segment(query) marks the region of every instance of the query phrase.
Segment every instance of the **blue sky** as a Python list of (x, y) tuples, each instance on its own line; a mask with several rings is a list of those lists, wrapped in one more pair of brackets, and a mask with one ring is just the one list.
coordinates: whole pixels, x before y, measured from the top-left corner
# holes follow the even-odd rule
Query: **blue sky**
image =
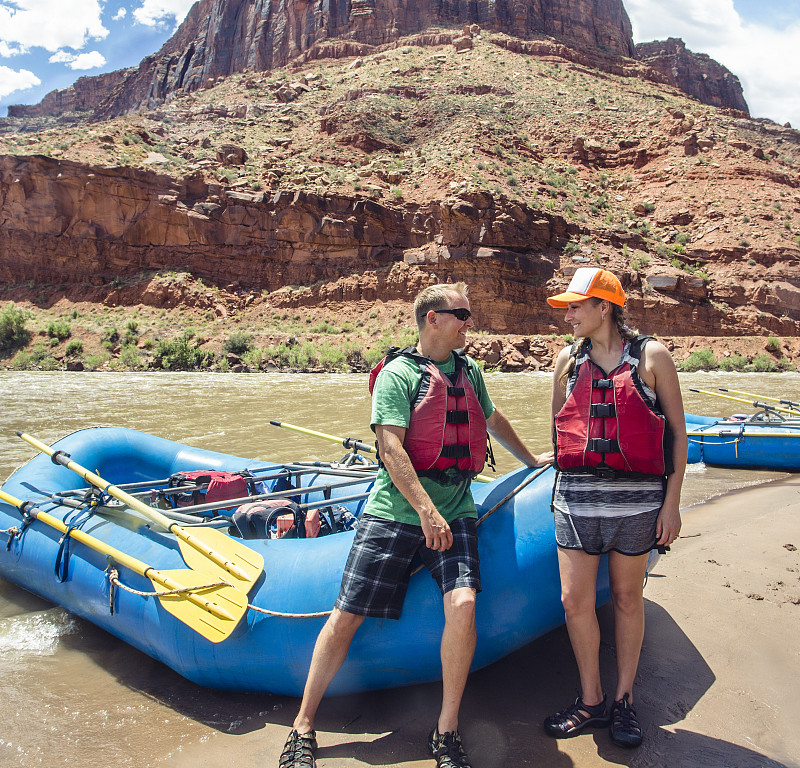
[[(50, 90), (67, 87), (82, 75), (94, 75), (138, 64), (143, 57), (154, 52), (170, 37), (193, 3), (189, 0), (0, 0), (0, 116), (4, 116), (8, 105), (37, 103)], [(633, 23), (635, 42), (681, 36), (691, 50), (711, 55), (740, 77), (753, 117), (768, 117), (780, 123), (788, 122), (800, 129), (800, 0), (623, 0)]]

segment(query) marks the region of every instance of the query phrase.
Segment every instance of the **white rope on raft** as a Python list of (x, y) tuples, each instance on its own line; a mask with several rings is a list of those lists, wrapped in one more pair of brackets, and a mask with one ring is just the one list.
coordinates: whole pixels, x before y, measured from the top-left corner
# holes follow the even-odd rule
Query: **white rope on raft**
[[(139, 591), (124, 585), (119, 581), (118, 573), (112, 569), (109, 573), (109, 581), (127, 591), (142, 596), (151, 596), (156, 597), (165, 595), (187, 593), (222, 586), (233, 586), (226, 582), (219, 582), (199, 587), (184, 588), (162, 592), (147, 592)], [(500, 501), (496, 504), (476, 522), (476, 526), (482, 523), (515, 495), (545, 471), (550, 465), (546, 465), (530, 475)], [(326, 617), (332, 615), (332, 610), (307, 613), (292, 613), (268, 610), (248, 603), (248, 608), (256, 612), (279, 618), (317, 618)], [(418, 566), (412, 575), (421, 570), (423, 566)]]

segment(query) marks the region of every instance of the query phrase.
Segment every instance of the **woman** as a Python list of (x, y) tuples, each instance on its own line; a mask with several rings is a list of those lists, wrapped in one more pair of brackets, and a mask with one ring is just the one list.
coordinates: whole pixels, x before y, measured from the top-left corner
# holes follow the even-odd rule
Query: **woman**
[[(638, 336), (625, 325), (623, 309), (626, 297), (619, 280), (610, 272), (596, 268), (578, 268), (566, 292), (546, 299), (551, 306), (566, 309), (565, 321), (573, 327), (576, 342), (558, 355), (555, 367), (552, 404), (557, 473), (552, 500), (566, 625), (579, 670), (581, 694), (574, 704), (544, 720), (545, 732), (556, 738), (572, 737), (587, 727), (610, 726), (610, 738), (620, 746), (635, 747), (642, 743), (642, 730), (633, 707), (633, 686), (644, 634), (643, 586), (649, 550), (672, 544), (681, 529), (679, 499), (686, 462), (687, 442), (683, 406), (676, 369), (666, 348), (650, 337)], [(599, 660), (600, 631), (595, 610), (596, 581), (600, 554), (608, 553), (617, 660), (617, 685), (610, 709), (601, 684)]]

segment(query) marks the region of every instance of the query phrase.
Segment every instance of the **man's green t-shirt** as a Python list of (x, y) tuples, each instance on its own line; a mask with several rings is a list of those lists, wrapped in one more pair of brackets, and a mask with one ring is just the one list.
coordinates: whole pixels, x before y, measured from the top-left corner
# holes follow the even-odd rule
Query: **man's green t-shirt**
[[(410, 422), (411, 402), (418, 390), (423, 373), (414, 361), (404, 356), (398, 356), (384, 366), (377, 378), (373, 393), (371, 425), (387, 425), (407, 428)], [(383, 518), (420, 526), (419, 515), (394, 485), (385, 469), (381, 467), (364, 512)], [(441, 515), (448, 523), (459, 517), (478, 517), (470, 489), (470, 483), (465, 481), (452, 484), (444, 484), (427, 477), (421, 477), (420, 482)], [(477, 395), (484, 414), (487, 419), (494, 413), (495, 407), (488, 394), (482, 374), (474, 360), (468, 358), (467, 375)], [(448, 360), (436, 365), (445, 374), (454, 374), (456, 364), (455, 357), (452, 352)], [(446, 471), (457, 474), (458, 470), (454, 468)]]

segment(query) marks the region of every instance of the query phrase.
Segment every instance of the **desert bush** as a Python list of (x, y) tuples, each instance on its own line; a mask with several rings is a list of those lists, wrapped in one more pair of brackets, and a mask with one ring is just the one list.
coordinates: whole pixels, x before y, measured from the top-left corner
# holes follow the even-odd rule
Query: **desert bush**
[(755, 356), (751, 361), (750, 370), (757, 372), (774, 372), (778, 370), (778, 367), (773, 358), (768, 353), (764, 352)]
[(737, 371), (744, 371), (749, 363), (748, 358), (738, 353), (734, 353), (729, 356), (721, 358), (718, 364), (719, 369), (726, 372)]
[(197, 345), (189, 344), (193, 335), (188, 332), (176, 339), (159, 341), (154, 353), (153, 366), (165, 370), (192, 370), (207, 367), (213, 360), (213, 353), (199, 349)]
[(73, 356), (81, 354), (83, 350), (83, 344), (81, 340), (77, 339), (72, 339), (67, 342), (65, 349), (65, 354), (68, 356)]
[(0, 310), (0, 352), (10, 352), (26, 345), (30, 340), (31, 334), (25, 325), (30, 316), (26, 311), (17, 309), (13, 303)]
[(679, 362), (677, 366), (678, 370), (685, 372), (692, 372), (700, 370), (715, 370), (719, 367), (712, 349), (701, 349), (690, 353), (686, 360)]
[(241, 331), (236, 331), (223, 343), (223, 350), (227, 353), (235, 354), (240, 356), (252, 349), (253, 345), (251, 337), (248, 333)]
[(63, 321), (53, 321), (48, 324), (47, 329), (47, 336), (62, 342), (71, 336), (71, 328), (69, 324)]
[(767, 340), (765, 347), (768, 351), (776, 352), (780, 350), (781, 344), (780, 339), (774, 336), (770, 336)]

